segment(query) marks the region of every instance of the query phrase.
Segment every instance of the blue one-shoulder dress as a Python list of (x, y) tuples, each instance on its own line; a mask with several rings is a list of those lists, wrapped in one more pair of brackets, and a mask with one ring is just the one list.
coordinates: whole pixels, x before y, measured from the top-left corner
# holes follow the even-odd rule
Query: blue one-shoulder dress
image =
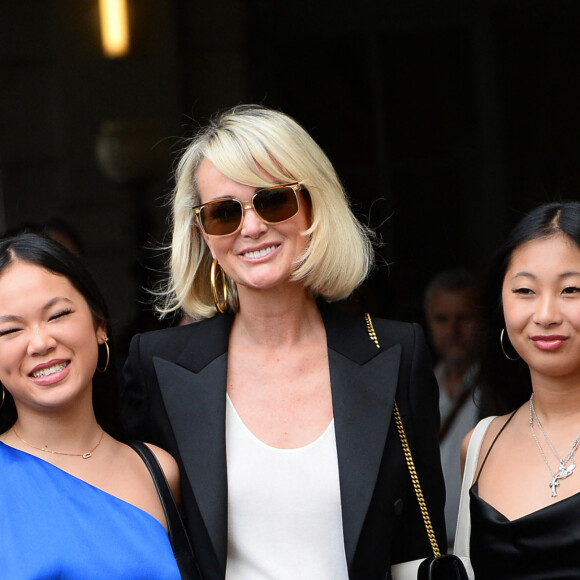
[(41, 459), (0, 442), (0, 577), (12, 580), (80, 580), (180, 580), (180, 575), (166, 531), (160, 522), (148, 513), (73, 476)]

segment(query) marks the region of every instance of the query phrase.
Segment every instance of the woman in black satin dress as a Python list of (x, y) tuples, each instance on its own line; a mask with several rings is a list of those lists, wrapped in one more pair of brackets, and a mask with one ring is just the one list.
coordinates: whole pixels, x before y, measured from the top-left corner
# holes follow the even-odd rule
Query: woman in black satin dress
[[(482, 379), (494, 406), (501, 404), (511, 412), (492, 421), (484, 437), (470, 494), (471, 532), (470, 543), (471, 561), (477, 580), (497, 579), (580, 579), (580, 469), (575, 469), (580, 439), (580, 202), (544, 204), (523, 218), (511, 233), (498, 253), (490, 271), (488, 293), (490, 331), (488, 344), (482, 366)], [(463, 443), (462, 456), (464, 461), (471, 432)]]

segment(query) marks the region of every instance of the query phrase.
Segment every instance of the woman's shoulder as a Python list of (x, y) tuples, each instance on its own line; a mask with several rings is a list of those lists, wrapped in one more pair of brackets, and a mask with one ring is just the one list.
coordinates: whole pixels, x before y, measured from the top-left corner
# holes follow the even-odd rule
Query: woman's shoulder
[[(180, 476), (178, 463), (170, 453), (156, 445), (138, 440), (132, 440), (124, 442), (116, 441), (119, 457), (126, 469), (127, 477), (124, 478), (126, 482), (132, 481), (131, 485), (135, 486), (135, 481), (142, 478), (145, 473), (147, 481), (152, 480), (157, 487), (156, 478), (151, 470), (152, 468), (151, 459), (146, 451), (148, 449), (157, 461), (176, 500), (180, 498)], [(128, 479), (132, 473), (133, 480)]]
[(462, 473), (469, 447), (472, 441), (477, 444), (484, 453), (479, 452), (480, 458), (487, 451), (500, 432), (511, 418), (513, 413), (500, 416), (491, 416), (481, 419), (476, 426), (469, 431), (465, 436), (462, 443), (460, 453)]
[(412, 338), (416, 332), (422, 333), (421, 329), (419, 325), (415, 323), (399, 321), (375, 316), (370, 314), (352, 314), (342, 310), (334, 304), (322, 303), (320, 307), (326, 326), (332, 330), (337, 329), (343, 330), (349, 328), (356, 332), (356, 330), (363, 331), (367, 335), (369, 325), (373, 328), (381, 340), (389, 341), (389, 342)]
[(387, 351), (394, 347), (400, 348), (403, 360), (409, 360), (415, 357), (417, 353), (427, 352), (427, 347), (421, 327), (417, 324), (364, 315), (347, 313), (332, 305), (324, 305), (321, 310), (327, 334), (328, 346), (360, 362), (365, 362), (382, 352)]
[(400, 345), (404, 353), (408, 350), (413, 341), (408, 338), (413, 334), (411, 325), (373, 317), (368, 318), (364, 315), (345, 312), (334, 305), (325, 304), (320, 308), (325, 328), (328, 348), (362, 364), (366, 363), (381, 353)]
[(155, 347), (159, 345), (166, 345), (173, 348), (177, 345), (186, 343), (197, 338), (207, 341), (211, 341), (213, 337), (217, 338), (223, 336), (224, 332), (227, 332), (231, 324), (231, 317), (227, 315), (217, 315), (211, 318), (190, 322), (186, 324), (150, 331), (133, 336), (133, 341), (139, 342), (141, 348)]
[(422, 335), (423, 333), (422, 329), (418, 323), (401, 321), (384, 318), (372, 318), (372, 320), (376, 330), (387, 337), (389, 336), (407, 340), (412, 339), (418, 334)]
[(162, 469), (173, 494), (177, 502), (180, 503), (180, 485), (179, 487), (180, 477), (179, 468), (177, 462), (171, 454), (159, 447), (150, 443), (146, 443), (156, 457)]
[(373, 318), (372, 320), (378, 338), (383, 350), (400, 343), (404, 353), (412, 353), (418, 348), (422, 351), (427, 352), (427, 345), (424, 332), (421, 326), (415, 322), (408, 322), (382, 318)]

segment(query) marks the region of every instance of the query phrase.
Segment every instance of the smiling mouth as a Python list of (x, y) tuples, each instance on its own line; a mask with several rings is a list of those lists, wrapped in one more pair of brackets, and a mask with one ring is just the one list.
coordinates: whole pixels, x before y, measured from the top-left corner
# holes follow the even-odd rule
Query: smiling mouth
[(35, 378), (45, 377), (63, 370), (68, 366), (69, 362), (61, 362), (63, 363), (58, 363), (49, 367), (47, 367), (31, 373), (31, 376)]
[(276, 245), (272, 245), (272, 246), (267, 247), (260, 250), (243, 253), (242, 255), (247, 258), (259, 258), (265, 256), (275, 250), (277, 246)]

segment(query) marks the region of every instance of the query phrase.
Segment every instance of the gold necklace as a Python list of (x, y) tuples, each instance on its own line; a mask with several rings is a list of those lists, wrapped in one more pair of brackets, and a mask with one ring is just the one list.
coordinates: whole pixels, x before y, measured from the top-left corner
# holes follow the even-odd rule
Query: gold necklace
[(92, 457), (93, 452), (95, 451), (102, 441), (104, 432), (102, 428), (99, 440), (93, 448), (88, 452), (79, 454), (62, 452), (58, 451), (50, 450), (46, 445), (43, 447), (37, 447), (26, 441), (18, 434), (15, 428), (12, 429), (18, 439), (28, 446), (34, 449), (48, 453), (60, 455), (81, 457), (84, 459), (88, 459)]

